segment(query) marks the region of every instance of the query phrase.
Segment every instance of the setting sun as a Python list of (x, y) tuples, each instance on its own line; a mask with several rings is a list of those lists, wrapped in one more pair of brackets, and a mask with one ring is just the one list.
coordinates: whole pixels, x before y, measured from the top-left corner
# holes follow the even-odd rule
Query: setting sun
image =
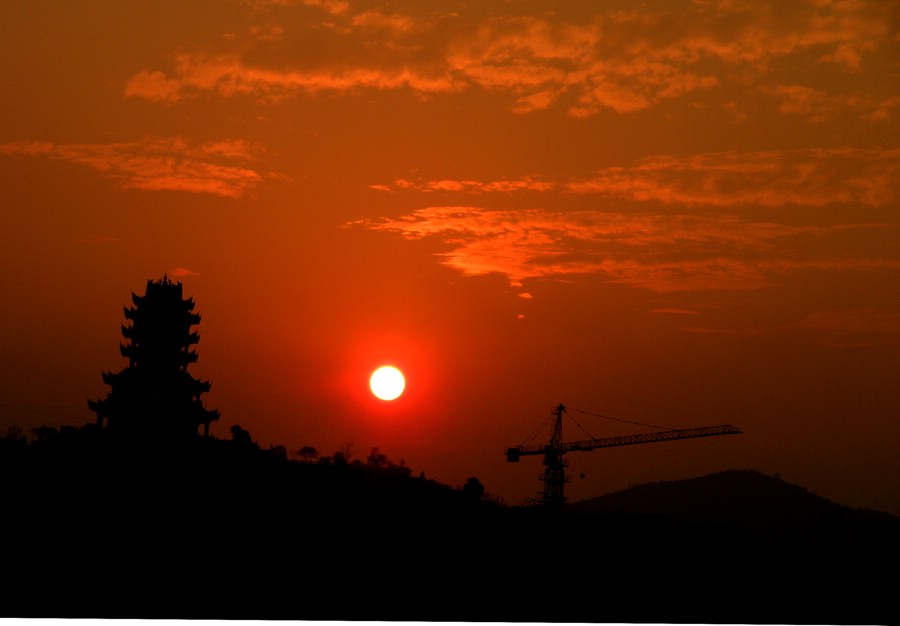
[(373, 394), (381, 400), (389, 401), (394, 400), (400, 396), (403, 392), (405, 387), (405, 380), (403, 374), (396, 368), (392, 366), (382, 366), (375, 370), (370, 378), (369, 384)]

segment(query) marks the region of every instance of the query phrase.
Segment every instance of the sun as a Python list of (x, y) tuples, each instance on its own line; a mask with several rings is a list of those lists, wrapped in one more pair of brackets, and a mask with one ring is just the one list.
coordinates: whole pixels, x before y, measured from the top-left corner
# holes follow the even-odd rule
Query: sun
[(389, 366), (382, 366), (375, 370), (371, 376), (369, 382), (372, 393), (381, 400), (389, 401), (397, 399), (403, 392), (405, 388), (405, 380), (403, 375), (397, 367)]

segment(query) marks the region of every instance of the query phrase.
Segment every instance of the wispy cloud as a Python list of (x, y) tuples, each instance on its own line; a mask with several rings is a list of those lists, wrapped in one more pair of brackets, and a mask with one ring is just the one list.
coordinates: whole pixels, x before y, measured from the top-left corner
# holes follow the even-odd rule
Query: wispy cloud
[[(896, 236), (896, 227), (878, 224), (860, 225), (802, 226), (747, 220), (736, 216), (671, 214), (637, 214), (605, 211), (493, 210), (469, 206), (423, 208), (398, 218), (358, 221), (353, 224), (414, 239), (430, 238), (443, 242), (447, 249), (439, 254), (440, 262), (467, 275), (501, 274), (517, 287), (530, 278), (596, 274), (605, 276), (607, 280), (660, 292), (707, 290), (751, 290), (771, 285), (780, 274), (800, 270), (845, 270), (900, 269), (898, 261), (842, 254), (831, 250), (831, 243), (853, 230), (885, 230)], [(809, 246), (811, 242), (819, 245), (815, 252), (799, 258), (792, 248), (800, 243)]]
[(895, 201), (900, 190), (900, 149), (839, 148), (823, 149), (712, 153), (688, 157), (656, 156), (645, 159), (635, 166), (606, 168), (589, 180), (574, 182), (567, 186), (572, 191), (603, 194), (614, 197), (642, 201), (654, 200), (668, 204), (718, 206), (750, 205), (771, 207), (785, 205), (820, 206), (836, 203), (853, 203), (874, 206), (885, 206)]
[(824, 330), (846, 334), (869, 333), (881, 333), (900, 334), (900, 312), (877, 307), (869, 307), (844, 310), (835, 310), (817, 311), (806, 316), (797, 326), (804, 328), (818, 330)]
[(790, 325), (786, 329), (792, 331), (800, 330), (812, 333), (820, 343), (833, 346), (870, 346), (883, 345), (886, 339), (896, 340), (900, 335), (900, 311), (881, 307), (860, 307), (860, 308), (820, 310), (810, 313), (797, 323)]
[[(847, 107), (875, 121), (892, 110), (884, 97), (863, 92), (853, 99), (809, 85), (795, 84), (777, 88), (775, 79), (787, 65), (813, 71), (828, 65), (849, 73), (865, 72), (867, 56), (892, 43), (889, 18), (891, 3), (853, 2), (669, 2), (638, 12), (591, 7), (595, 12), (578, 20), (561, 18), (565, 11), (534, 16), (474, 9), (464, 15), (448, 6), (422, 4), (416, 13), (389, 13), (369, 6), (357, 11), (351, 2), (260, 2), (255, 10), (272, 12), (268, 19), (282, 21), (277, 30), (279, 37), (261, 36), (259, 28), (232, 39), (229, 46), (174, 54), (174, 69), (145, 69), (132, 76), (125, 88), (126, 95), (171, 103), (200, 92), (213, 92), (225, 97), (244, 95), (273, 100), (304, 93), (366, 89), (407, 89), (426, 95), (478, 88), (509, 95), (513, 111), (524, 114), (560, 103), (571, 116), (586, 117), (608, 109), (622, 114), (643, 110), (673, 99), (726, 85), (730, 88), (754, 92), (767, 75), (784, 114), (807, 112), (813, 120)], [(296, 11), (317, 11), (299, 20)]]
[(388, 185), (372, 185), (373, 188), (381, 190), (413, 190), (423, 192), (456, 192), (487, 193), (500, 192), (505, 193), (525, 191), (549, 191), (560, 188), (557, 182), (536, 180), (530, 177), (525, 177), (520, 179), (507, 179), (494, 181), (462, 180), (445, 179), (437, 180), (415, 181), (407, 179), (399, 179)]
[[(348, 11), (350, 3), (346, 0), (300, 0), (301, 3), (308, 6), (318, 7), (323, 9), (329, 13), (335, 15), (346, 13)], [(290, 0), (273, 0), (276, 2), (286, 2), (290, 3)]]
[(50, 158), (80, 164), (120, 181), (123, 187), (156, 191), (181, 191), (237, 198), (259, 183), (263, 176), (246, 165), (254, 159), (258, 149), (248, 142), (234, 140), (193, 144), (180, 138), (145, 138), (134, 142), (95, 144), (83, 143), (15, 142), (0, 144), (0, 154)]
[(835, 148), (821, 149), (710, 153), (686, 157), (659, 155), (648, 157), (633, 165), (610, 167), (598, 171), (593, 177), (577, 180), (540, 180), (530, 177), (492, 181), (464, 180), (421, 180), (399, 179), (390, 184), (372, 185), (375, 189), (397, 191), (484, 193), (547, 192), (590, 194), (638, 202), (652, 201), (686, 206), (731, 207), (739, 205), (769, 207), (790, 205), (815, 206), (843, 203), (880, 207), (892, 204), (900, 195), (900, 149)]
[(200, 276), (199, 273), (184, 267), (176, 267), (167, 273), (175, 277), (180, 278), (188, 276)]
[(313, 93), (324, 91), (348, 91), (365, 88), (386, 90), (407, 87), (419, 92), (428, 93), (452, 91), (454, 86), (447, 76), (438, 75), (430, 76), (406, 67), (387, 68), (355, 66), (287, 70), (250, 66), (236, 54), (205, 56), (183, 53), (176, 56), (176, 78), (170, 78), (160, 71), (142, 71), (131, 78), (125, 86), (125, 95), (140, 97), (153, 101), (174, 102), (191, 93), (213, 91), (225, 97), (244, 95), (276, 101), (300, 92)]

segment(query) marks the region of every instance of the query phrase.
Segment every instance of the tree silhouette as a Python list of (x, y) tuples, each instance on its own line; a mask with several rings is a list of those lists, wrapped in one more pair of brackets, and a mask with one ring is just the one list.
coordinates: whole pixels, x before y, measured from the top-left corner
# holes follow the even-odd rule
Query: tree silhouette
[(199, 396), (210, 390), (210, 383), (196, 379), (188, 371), (188, 366), (197, 361), (198, 355), (191, 347), (199, 342), (199, 334), (190, 329), (200, 323), (200, 316), (193, 312), (194, 298), (183, 298), (182, 284), (164, 276), (160, 281), (147, 281), (145, 296), (132, 295), (133, 307), (126, 307), (123, 312), (132, 325), (122, 327), (122, 333), (127, 342), (120, 345), (120, 353), (128, 359), (128, 367), (117, 373), (103, 372), (103, 381), (112, 388), (105, 399), (88, 400), (89, 408), (97, 414), (97, 424), (115, 434), (138, 438), (182, 441), (195, 437), (201, 425), (204, 435), (208, 435), (209, 424), (219, 419), (219, 411), (205, 408)]
[(333, 464), (341, 466), (349, 464), (352, 459), (352, 450), (353, 442), (342, 444), (342, 446), (333, 455)]
[(34, 438), (34, 442), (39, 444), (53, 441), (58, 436), (59, 432), (55, 427), (49, 426), (41, 426), (30, 429)]
[(304, 445), (299, 450), (299, 455), (303, 461), (307, 463), (311, 463), (319, 457), (319, 452), (315, 447)]
[(390, 462), (386, 454), (380, 452), (379, 447), (373, 447), (367, 459), (367, 463), (370, 467), (377, 468), (389, 467)]
[(236, 424), (231, 427), (230, 430), (234, 444), (240, 448), (250, 448), (254, 447), (251, 435), (249, 431)]
[(462, 491), (468, 501), (479, 502), (483, 499), (485, 492), (485, 488), (481, 482), (475, 477), (469, 477), (463, 486)]
[(0, 451), (7, 452), (22, 450), (29, 444), (23, 430), (20, 426), (14, 424), (9, 426), (5, 434), (0, 437)]

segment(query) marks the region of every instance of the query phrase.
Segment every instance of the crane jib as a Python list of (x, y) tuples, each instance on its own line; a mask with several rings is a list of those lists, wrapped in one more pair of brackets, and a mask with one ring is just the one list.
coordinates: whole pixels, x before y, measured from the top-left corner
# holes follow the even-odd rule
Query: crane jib
[[(655, 433), (639, 434), (605, 438), (599, 438), (561, 444), (555, 452), (562, 453), (573, 451), (589, 451), (600, 448), (621, 446), (684, 439), (734, 434), (742, 434), (741, 430), (733, 425), (722, 425), (683, 429), (676, 429)], [(507, 449), (506, 454), (508, 462), (518, 462), (521, 456), (545, 454), (553, 452), (548, 444), (537, 446), (520, 446)]]

